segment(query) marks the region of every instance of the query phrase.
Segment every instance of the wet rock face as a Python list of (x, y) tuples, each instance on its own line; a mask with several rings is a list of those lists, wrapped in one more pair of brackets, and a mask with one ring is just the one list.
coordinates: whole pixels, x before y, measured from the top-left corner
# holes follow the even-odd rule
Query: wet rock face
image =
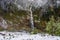
[[(37, 8), (38, 6), (38, 8), (44, 5), (49, 1), (45, 0), (17, 0), (16, 3), (19, 8), (24, 7), (22, 8), (27, 8), (32, 5), (33, 6)], [(44, 2), (44, 3), (43, 4), (43, 2)]]
[[(47, 0), (0, 0), (0, 5), (4, 10), (8, 10), (8, 9), (7, 5), (11, 3), (14, 4), (16, 4), (18, 8), (23, 8), (21, 7), (25, 8), (23, 7), (27, 8), (31, 5), (33, 5), (35, 7), (40, 7), (44, 5), (44, 8), (47, 4), (50, 5), (51, 6), (53, 2), (55, 6), (56, 3), (58, 7), (60, 5), (60, 1), (58, 0), (57, 1), (53, 0), (54, 1), (50, 0), (49, 1)], [(47, 3), (47, 2), (48, 2), (49, 3)]]
[(57, 3), (57, 7), (60, 6), (60, 0), (57, 0), (56, 3)]
[[(35, 5), (33, 6), (38, 7), (39, 5), (39, 7), (46, 4), (47, 0), (43, 1), (45, 0), (36, 0), (38, 1), (34, 0), (0, 0), (0, 4), (1, 6), (4, 10), (8, 10), (8, 9), (7, 5), (13, 3), (11, 4), (16, 4), (16, 5), (21, 7), (22, 5), (23, 9), (25, 7), (29, 7), (31, 5)], [(44, 2), (44, 3), (43, 4), (43, 2)]]
[(8, 10), (8, 9), (7, 5), (14, 2), (14, 0), (0, 0), (0, 7), (1, 5), (2, 9), (7, 10)]
[(0, 18), (0, 27), (5, 28), (3, 29), (7, 29), (8, 26), (6, 21), (1, 17)]

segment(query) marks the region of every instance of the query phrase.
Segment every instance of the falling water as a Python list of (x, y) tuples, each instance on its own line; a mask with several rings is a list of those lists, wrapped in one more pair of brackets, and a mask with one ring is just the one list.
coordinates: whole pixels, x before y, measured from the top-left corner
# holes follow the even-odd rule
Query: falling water
[[(47, 2), (47, 0), (18, 0), (14, 3), (17, 4), (18, 8), (21, 9), (25, 10), (30, 12), (30, 20), (32, 31), (34, 28), (34, 24), (33, 19), (32, 6), (35, 6), (33, 7), (38, 8), (46, 4)], [(44, 2), (44, 3), (43, 4), (43, 2)]]
[(32, 30), (34, 30), (34, 27), (33, 16), (31, 8), (30, 9), (30, 21)]
[[(35, 8), (40, 8), (41, 7), (44, 6), (45, 9), (47, 4), (49, 4), (49, 5), (52, 4), (50, 0), (48, 1), (48, 0), (0, 0), (0, 4), (3, 9), (8, 9), (8, 7), (6, 7), (7, 4), (12, 3), (16, 4), (17, 7), (18, 7), (19, 10), (25, 10), (25, 11), (29, 11), (30, 12), (30, 21), (31, 21), (31, 27), (34, 28), (34, 23), (33, 23), (33, 14), (32, 14), (32, 10), (33, 8), (30, 9), (30, 5), (31, 7), (34, 6)], [(3, 26), (5, 26), (4, 24), (7, 24), (6, 21), (4, 19), (2, 21)], [(60, 2), (57, 1), (58, 4), (60, 4)], [(49, 2), (50, 1), (50, 2)], [(48, 2), (48, 3), (47, 2)], [(32, 6), (31, 5), (32, 5)], [(0, 23), (1, 24), (1, 23)], [(7, 26), (6, 27), (7, 27)]]
[[(32, 29), (34, 29), (33, 17), (32, 10), (33, 9), (32, 7), (33, 5), (36, 9), (37, 8), (41, 7), (47, 3), (47, 0), (2, 0), (1, 2), (0, 0), (0, 4), (3, 9), (7, 9), (9, 8), (5, 6), (7, 6), (7, 4), (12, 3), (17, 4), (15, 5), (19, 8), (17, 9), (29, 11), (30, 13), (30, 21)], [(4, 24), (7, 24), (5, 20), (2, 20), (2, 25), (0, 25), (4, 27), (5, 26), (8, 27)], [(31, 9), (30, 7), (31, 5)]]

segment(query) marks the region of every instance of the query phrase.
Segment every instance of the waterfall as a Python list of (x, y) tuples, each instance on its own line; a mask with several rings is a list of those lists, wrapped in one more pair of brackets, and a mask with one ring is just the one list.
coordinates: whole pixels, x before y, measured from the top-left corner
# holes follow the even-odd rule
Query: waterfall
[[(0, 4), (3, 9), (8, 9), (8, 7), (6, 8), (6, 6), (7, 4), (12, 3), (16, 4), (17, 7), (18, 7), (19, 10), (25, 10), (25, 11), (29, 11), (30, 12), (30, 22), (31, 22), (31, 27), (32, 27), (32, 29), (34, 29), (34, 23), (33, 23), (33, 14), (32, 14), (32, 9), (34, 9), (32, 8), (34, 6), (35, 8), (39, 8), (41, 7), (44, 5), (48, 2), (47, 0), (2, 0), (2, 1), (0, 1)], [(2, 25), (1, 25), (4, 28), (5, 25), (7, 27), (6, 25), (7, 25), (6, 21), (3, 18)], [(31, 5), (32, 5), (32, 6)], [(31, 6), (31, 7), (30, 6)], [(5, 24), (6, 24), (6, 25)]]
[[(34, 23), (33, 23), (33, 14), (32, 14), (32, 9), (34, 9), (32, 7), (34, 6), (35, 8), (38, 8), (46, 4), (47, 0), (2, 0), (2, 1), (0, 1), (1, 2), (1, 5), (3, 9), (7, 9), (8, 7), (6, 8), (6, 6), (7, 4), (12, 3), (16, 4), (17, 7), (18, 7), (18, 9), (28, 11), (30, 12), (30, 23), (31, 23), (31, 27), (32, 27), (32, 29), (34, 29)], [(7, 24), (5, 20), (2, 21), (2, 25), (1, 26), (3, 26), (4, 28), (5, 24)], [(31, 5), (32, 5), (32, 6)], [(31, 7), (30, 7), (31, 6)], [(7, 27), (7, 26), (6, 26)]]
[(34, 25), (33, 18), (33, 14), (31, 8), (30, 9), (30, 21), (32, 30), (34, 30)]
[[(33, 15), (32, 11), (33, 7), (32, 9), (33, 5), (35, 8), (38, 8), (46, 4), (47, 2), (47, 0), (18, 0), (14, 2), (16, 3), (14, 4), (17, 4), (18, 8), (19, 9), (31, 12), (29, 13), (30, 15), (30, 22), (32, 30), (34, 29), (34, 28)], [(44, 3), (43, 4), (43, 2), (44, 2)]]
[(58, 0), (56, 1), (57, 7), (60, 6), (60, 0)]

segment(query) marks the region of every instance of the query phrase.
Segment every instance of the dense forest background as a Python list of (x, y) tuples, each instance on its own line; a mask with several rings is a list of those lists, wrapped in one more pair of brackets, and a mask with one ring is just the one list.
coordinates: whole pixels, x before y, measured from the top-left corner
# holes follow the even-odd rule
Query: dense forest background
[[(51, 0), (50, 2), (52, 3), (51, 5), (50, 4), (46, 4), (44, 6), (38, 7), (36, 8), (34, 7), (36, 5), (32, 6), (32, 9), (31, 10), (30, 9), (26, 10), (23, 8), (22, 10), (21, 9), (19, 10), (19, 8), (12, 2), (12, 3), (11, 2), (8, 5), (6, 1), (4, 4), (6, 5), (3, 7), (3, 6), (2, 7), (0, 2), (0, 31), (2, 31), (2, 30), (7, 30), (7, 31), (20, 31), (20, 30), (26, 30), (27, 31), (35, 34), (35, 33), (42, 33), (43, 32), (43, 33), (48, 33), (53, 35), (60, 35), (60, 5), (57, 4), (55, 0), (53, 0), (53, 1)], [(31, 14), (31, 13), (33, 13)], [(1, 2), (1, 1), (0, 1)], [(7, 5), (6, 4), (7, 4)], [(30, 8), (30, 7), (29, 7)], [(24, 10), (23, 9), (24, 9)], [(32, 12), (31, 11), (32, 11)], [(31, 18), (32, 17), (32, 18)]]

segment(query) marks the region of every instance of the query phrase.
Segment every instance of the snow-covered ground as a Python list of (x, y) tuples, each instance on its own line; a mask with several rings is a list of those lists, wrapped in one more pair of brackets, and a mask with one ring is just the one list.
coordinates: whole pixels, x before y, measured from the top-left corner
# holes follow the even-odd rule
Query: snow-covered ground
[(60, 40), (60, 37), (58, 36), (53, 36), (46, 34), (42, 35), (44, 34), (33, 34), (33, 35), (28, 33), (20, 32), (9, 32), (3, 31), (1, 32), (0, 30), (0, 40)]

